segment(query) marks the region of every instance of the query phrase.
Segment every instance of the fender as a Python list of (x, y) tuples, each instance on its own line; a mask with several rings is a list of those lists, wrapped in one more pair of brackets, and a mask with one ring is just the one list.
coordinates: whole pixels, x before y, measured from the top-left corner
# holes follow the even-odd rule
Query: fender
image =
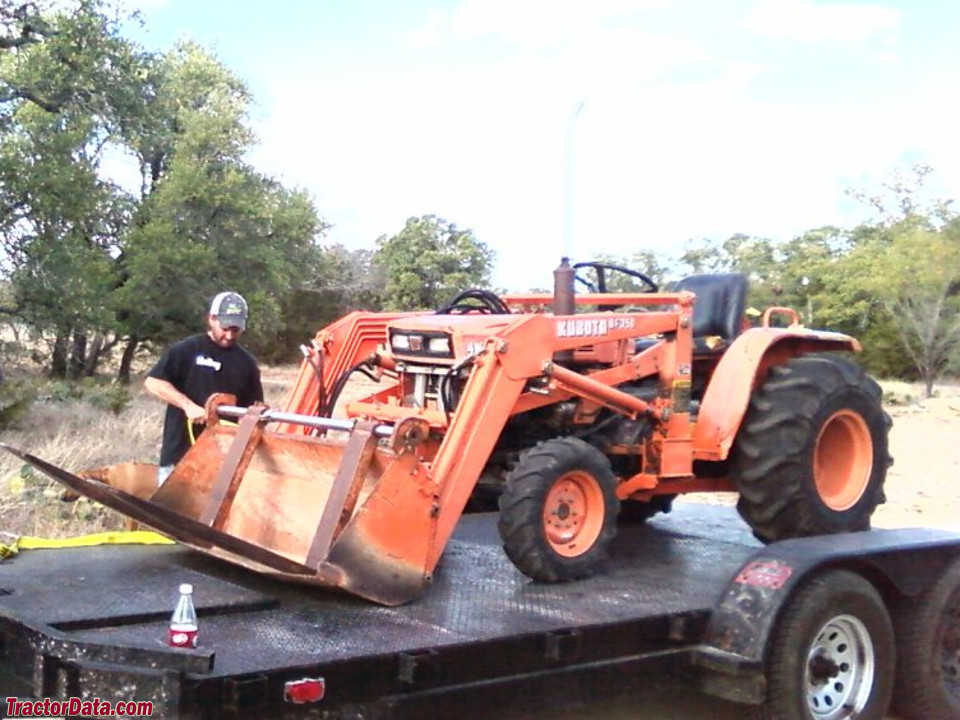
[(757, 704), (763, 702), (765, 687), (764, 670), (771, 637), (779, 617), (799, 588), (821, 570), (838, 567), (853, 571), (870, 580), (886, 599), (888, 607), (895, 608), (898, 599), (916, 596), (936, 581), (945, 569), (960, 553), (960, 535), (946, 531), (926, 528), (910, 528), (840, 534), (779, 541), (762, 548), (739, 569), (714, 607), (702, 643), (694, 650), (693, 663), (703, 669), (702, 689), (709, 694), (744, 703)]
[(723, 355), (712, 376), (702, 400), (693, 437), (694, 458), (700, 460), (725, 460), (728, 455), (748, 405), (753, 389), (762, 383), (771, 367), (803, 354), (830, 351), (846, 351), (859, 352), (862, 346), (852, 337), (841, 333), (793, 328), (764, 328), (751, 328), (741, 334)]

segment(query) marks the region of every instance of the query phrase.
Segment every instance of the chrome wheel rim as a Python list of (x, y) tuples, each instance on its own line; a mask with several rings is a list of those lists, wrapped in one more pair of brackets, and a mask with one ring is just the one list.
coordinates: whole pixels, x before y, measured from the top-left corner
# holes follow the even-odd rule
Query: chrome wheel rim
[(812, 716), (818, 720), (838, 720), (857, 717), (867, 705), (872, 690), (876, 669), (874, 646), (866, 627), (859, 619), (851, 615), (839, 615), (829, 621), (821, 628), (809, 650), (805, 675), (807, 705)]

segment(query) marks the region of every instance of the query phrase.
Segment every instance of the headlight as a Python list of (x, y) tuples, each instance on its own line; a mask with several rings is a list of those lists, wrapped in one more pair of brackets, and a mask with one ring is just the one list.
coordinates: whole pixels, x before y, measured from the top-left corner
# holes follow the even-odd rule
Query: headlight
[(444, 333), (391, 331), (390, 336), (390, 347), (393, 352), (406, 355), (442, 357), (452, 357), (452, 342), (450, 336)]
[(433, 354), (439, 354), (450, 355), (451, 350), (449, 337), (433, 337), (428, 338), (427, 351)]

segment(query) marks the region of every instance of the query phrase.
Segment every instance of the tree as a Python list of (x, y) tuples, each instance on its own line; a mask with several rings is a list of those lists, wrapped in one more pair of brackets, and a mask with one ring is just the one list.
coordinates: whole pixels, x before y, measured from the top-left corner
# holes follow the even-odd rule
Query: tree
[(129, 207), (124, 197), (114, 186), (97, 178), (95, 153), (90, 153), (89, 129), (66, 114), (48, 115), (30, 107), (20, 112), (18, 133), (6, 135), (0, 143), (0, 194), (10, 210), (0, 231), (8, 260), (13, 266), (10, 272), (16, 317), (34, 329), (39, 338), (50, 341), (51, 372), (56, 376), (77, 376), (90, 371), (104, 351), (104, 334), (112, 328), (112, 319), (102, 303), (113, 288), (112, 257)]
[(435, 308), (450, 300), (457, 292), (474, 287), (488, 287), (494, 254), (485, 244), (475, 238), (470, 230), (460, 230), (452, 223), (432, 215), (408, 218), (403, 230), (391, 237), (382, 236), (377, 240), (373, 263), (384, 279), (382, 298), (384, 307), (390, 310), (414, 310)]
[(327, 227), (304, 191), (290, 190), (255, 171), (242, 159), (254, 139), (245, 119), (250, 97), (243, 83), (210, 54), (195, 44), (185, 43), (158, 59), (151, 66), (143, 113), (125, 126), (125, 135), (138, 156), (143, 180), (141, 187), (143, 195), (121, 257), (122, 283), (115, 296), (128, 339), (120, 374), (125, 375), (137, 346), (143, 342), (165, 343), (197, 328), (205, 303), (219, 289), (230, 287), (243, 293), (254, 309), (246, 342), (256, 351), (268, 351), (280, 334), (282, 304), (285, 296), (313, 277), (321, 257), (318, 242)]
[(91, 113), (109, 114), (107, 107), (111, 89), (122, 89), (129, 66), (128, 44), (121, 38), (118, 23), (120, 12), (103, 0), (76, 0), (64, 2), (0, 0), (0, 122), (4, 122), (24, 104), (30, 104), (54, 115), (68, 108), (83, 108)]
[(856, 234), (856, 244), (840, 265), (836, 285), (848, 285), (873, 300), (895, 332), (902, 350), (911, 361), (924, 384), (927, 397), (931, 396), (936, 382), (956, 359), (960, 344), (960, 217), (947, 200), (924, 201), (923, 185), (931, 169), (925, 166), (915, 166), (909, 178), (900, 172), (875, 195), (855, 194), (876, 209), (881, 219), (860, 227)]
[(113, 286), (111, 272), (121, 233), (129, 214), (129, 198), (118, 188), (100, 176), (99, 169), (110, 135), (116, 100), (131, 83), (135, 54), (119, 35), (117, 20), (98, 0), (84, 0), (60, 12), (42, 12), (37, 4), (0, 4), (0, 183), (0, 234), (7, 264), (4, 269), (12, 284), (13, 304), (6, 309), (50, 344), (50, 370), (57, 376), (91, 373), (111, 342), (112, 320), (103, 303)]
[[(33, 22), (0, 12), (0, 111), (7, 123), (0, 126), (0, 234), (14, 301), (8, 309), (50, 343), (50, 370), (57, 375), (93, 374), (103, 353), (118, 341), (125, 344), (118, 377), (128, 380), (133, 357), (141, 343), (163, 343), (198, 328), (207, 299), (226, 286), (242, 291), (256, 309), (246, 341), (256, 349), (274, 345), (285, 296), (315, 275), (321, 257), (318, 243), (326, 227), (305, 191), (288, 189), (255, 171), (243, 158), (255, 140), (246, 118), (250, 97), (243, 83), (207, 51), (187, 42), (166, 53), (150, 54), (125, 41), (99, 0), (80, 0), (69, 13), (38, 13), (44, 32), (35, 32)], [(104, 177), (102, 166), (105, 150), (120, 147), (134, 153), (143, 175), (138, 193), (127, 192)], [(19, 32), (3, 20), (10, 17), (22, 22)]]

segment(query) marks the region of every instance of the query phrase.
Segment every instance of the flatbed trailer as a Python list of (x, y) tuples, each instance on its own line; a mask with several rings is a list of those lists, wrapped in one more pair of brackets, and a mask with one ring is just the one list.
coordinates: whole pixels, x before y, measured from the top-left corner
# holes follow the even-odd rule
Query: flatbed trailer
[[(335, 591), (278, 582), (180, 546), (106, 546), (24, 552), (0, 564), (0, 689), (7, 697), (152, 702), (152, 717), (194, 719), (298, 718), (363, 719), (500, 717), (551, 707), (560, 696), (587, 707), (659, 676), (738, 703), (763, 716), (773, 682), (781, 692), (792, 676), (777, 665), (808, 608), (852, 575), (876, 590), (892, 620), (900, 658), (927, 658), (929, 668), (901, 669), (897, 682), (917, 708), (902, 710), (903, 717), (960, 718), (960, 619), (960, 535), (929, 529), (887, 530), (759, 544), (732, 508), (679, 503), (672, 514), (621, 527), (606, 571), (586, 580), (560, 584), (534, 583), (517, 571), (502, 553), (492, 514), (464, 516), (425, 596), (407, 605), (386, 608)], [(870, 686), (851, 700), (865, 705), (850, 714), (809, 715), (813, 717), (881, 718), (892, 693), (893, 658), (882, 637), (868, 637)], [(170, 648), (164, 642), (179, 583), (193, 583), (199, 619), (199, 646), (193, 650)], [(799, 708), (845, 692), (810, 694), (809, 669), (796, 677)], [(850, 594), (837, 596), (837, 618), (849, 617), (843, 603)], [(832, 666), (832, 677), (843, 674), (842, 663)], [(859, 626), (873, 631), (869, 616)], [(848, 614), (858, 618), (856, 602)]]

